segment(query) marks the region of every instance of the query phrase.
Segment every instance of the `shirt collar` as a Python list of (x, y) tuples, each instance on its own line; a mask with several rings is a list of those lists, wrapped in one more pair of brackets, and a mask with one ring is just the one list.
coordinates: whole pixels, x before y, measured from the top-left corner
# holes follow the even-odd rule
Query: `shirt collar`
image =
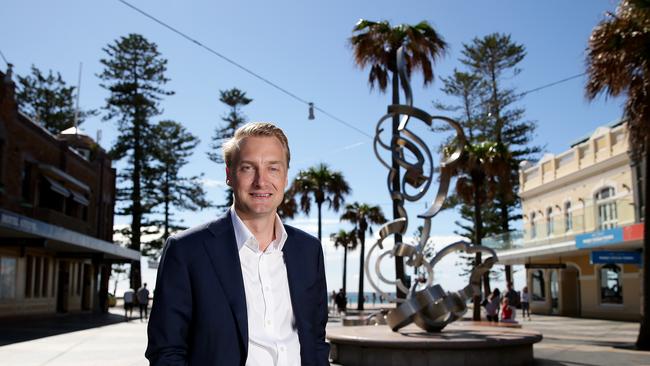
[[(259, 252), (259, 244), (257, 240), (237, 214), (233, 204), (230, 209), (230, 211), (238, 250), (241, 250), (245, 245), (254, 252)], [(266, 252), (281, 251), (287, 239), (288, 235), (282, 223), (278, 214), (276, 212), (275, 219), (275, 227), (276, 239), (272, 241), (266, 250)]]

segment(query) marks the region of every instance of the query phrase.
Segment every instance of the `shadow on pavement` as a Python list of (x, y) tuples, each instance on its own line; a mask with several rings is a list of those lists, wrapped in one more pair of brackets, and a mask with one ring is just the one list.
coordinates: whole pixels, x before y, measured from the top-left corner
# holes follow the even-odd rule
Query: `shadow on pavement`
[(0, 346), (21, 342), (72, 332), (124, 322), (126, 320), (124, 316), (109, 313), (105, 314), (82, 313), (80, 314), (61, 314), (49, 315), (29, 316), (3, 319), (0, 322)]
[(578, 362), (564, 361), (560, 361), (544, 359), (535, 358), (533, 365), (536, 366), (593, 366), (593, 364), (584, 363)]

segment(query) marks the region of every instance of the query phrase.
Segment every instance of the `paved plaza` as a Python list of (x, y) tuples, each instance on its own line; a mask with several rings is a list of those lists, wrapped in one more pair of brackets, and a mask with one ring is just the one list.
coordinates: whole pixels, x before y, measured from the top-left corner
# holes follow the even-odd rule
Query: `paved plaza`
[[(148, 364), (143, 355), (146, 344), (146, 323), (136, 319), (126, 322), (123, 317), (117, 312), (107, 316), (99, 317), (87, 314), (57, 316), (44, 319), (23, 319), (19, 321), (3, 321), (0, 325), (0, 365), (7, 366), (144, 366)], [(539, 331), (544, 335), (543, 342), (534, 345), (535, 365), (549, 366), (626, 365), (650, 365), (650, 352), (640, 352), (632, 349), (638, 330), (638, 323), (546, 316), (533, 316), (533, 320), (523, 322), (523, 329)], [(341, 327), (340, 321), (334, 317), (327, 327)]]

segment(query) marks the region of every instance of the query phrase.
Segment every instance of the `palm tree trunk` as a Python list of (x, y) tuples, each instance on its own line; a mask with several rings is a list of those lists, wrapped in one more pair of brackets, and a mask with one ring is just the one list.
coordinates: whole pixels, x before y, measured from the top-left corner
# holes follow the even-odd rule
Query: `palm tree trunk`
[[(395, 255), (395, 266), (396, 280), (401, 280), (406, 287), (410, 287), (410, 283), (407, 283), (404, 268), (403, 258)], [(399, 79), (397, 71), (396, 69), (392, 74), (392, 104), (395, 105), (399, 104)], [(394, 159), (392, 159), (391, 167), (395, 172), (392, 182), (392, 190), (395, 192), (400, 192), (400, 170), (398, 162)], [(399, 124), (399, 115), (394, 115), (392, 122), (392, 136), (397, 136), (399, 132), (398, 130)], [(393, 200), (393, 218), (396, 219), (400, 217), (399, 211), (398, 209), (399, 205), (397, 200)], [(402, 292), (400, 288), (396, 286), (396, 294), (398, 298), (406, 298), (406, 293)], [(399, 234), (395, 234), (395, 243), (402, 243), (402, 236)], [(399, 147), (393, 145), (393, 139), (391, 139), (391, 150), (394, 151)]]
[[(475, 182), (474, 187), (474, 236), (474, 245), (481, 245), (482, 241), (482, 218), (481, 205), (479, 197), (480, 194), (479, 189), (482, 189), (482, 187), (478, 187)], [(473, 321), (480, 321), (481, 317), (481, 293), (473, 295)], [(477, 252), (475, 256), (475, 267), (482, 263), (482, 257), (481, 252)]]
[(648, 198), (650, 194), (650, 180), (648, 175), (650, 172), (650, 141), (646, 140), (645, 145), (646, 150), (644, 155), (643, 162), (644, 166), (643, 177), (644, 192), (643, 196), (644, 206), (644, 226), (643, 265), (642, 269), (643, 273), (642, 305), (642, 313), (639, 332), (636, 344), (637, 349), (644, 350), (650, 350), (650, 271), (647, 270), (650, 263), (650, 228), (648, 224), (650, 216), (650, 202)]
[(346, 288), (347, 276), (347, 254), (348, 250), (347, 246), (348, 245), (344, 246), (343, 275), (342, 285), (343, 293), (346, 294), (347, 294)]
[(322, 214), (321, 210), (322, 204), (321, 202), (317, 202), (318, 212), (318, 239), (321, 243), (322, 245)]
[(358, 303), (357, 310), (364, 310), (364, 274), (365, 240), (365, 231), (361, 231), (359, 236), (361, 247), (360, 255), (359, 274), (359, 286), (358, 299)]

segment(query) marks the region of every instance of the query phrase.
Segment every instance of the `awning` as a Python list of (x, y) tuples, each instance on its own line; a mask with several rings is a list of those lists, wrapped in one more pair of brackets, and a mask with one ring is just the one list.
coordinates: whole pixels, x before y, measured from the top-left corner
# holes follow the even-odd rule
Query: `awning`
[(72, 193), (62, 185), (55, 180), (47, 176), (44, 176), (44, 177), (50, 185), (50, 189), (55, 192), (65, 197), (69, 197)]
[[(140, 261), (140, 254), (138, 251), (126, 248), (116, 244), (102, 240), (68, 229), (50, 224), (14, 213), (6, 210), (0, 209), (0, 237), (5, 238), (14, 238), (13, 242), (23, 239), (45, 239), (46, 243), (46, 249), (50, 249), (59, 252), (86, 255), (100, 254), (106, 259), (120, 261)], [(0, 239), (0, 245), (2, 245), (2, 239)]]
[(89, 205), (89, 200), (83, 195), (73, 190), (69, 191), (72, 193), (73, 199), (73, 200), (82, 205), (87, 206)]
[(47, 164), (39, 164), (38, 166), (41, 171), (46, 178), (49, 176), (56, 179), (64, 181), (67, 185), (71, 185), (80, 190), (84, 192), (90, 192), (90, 187), (86, 184), (65, 172), (59, 169), (54, 166)]

